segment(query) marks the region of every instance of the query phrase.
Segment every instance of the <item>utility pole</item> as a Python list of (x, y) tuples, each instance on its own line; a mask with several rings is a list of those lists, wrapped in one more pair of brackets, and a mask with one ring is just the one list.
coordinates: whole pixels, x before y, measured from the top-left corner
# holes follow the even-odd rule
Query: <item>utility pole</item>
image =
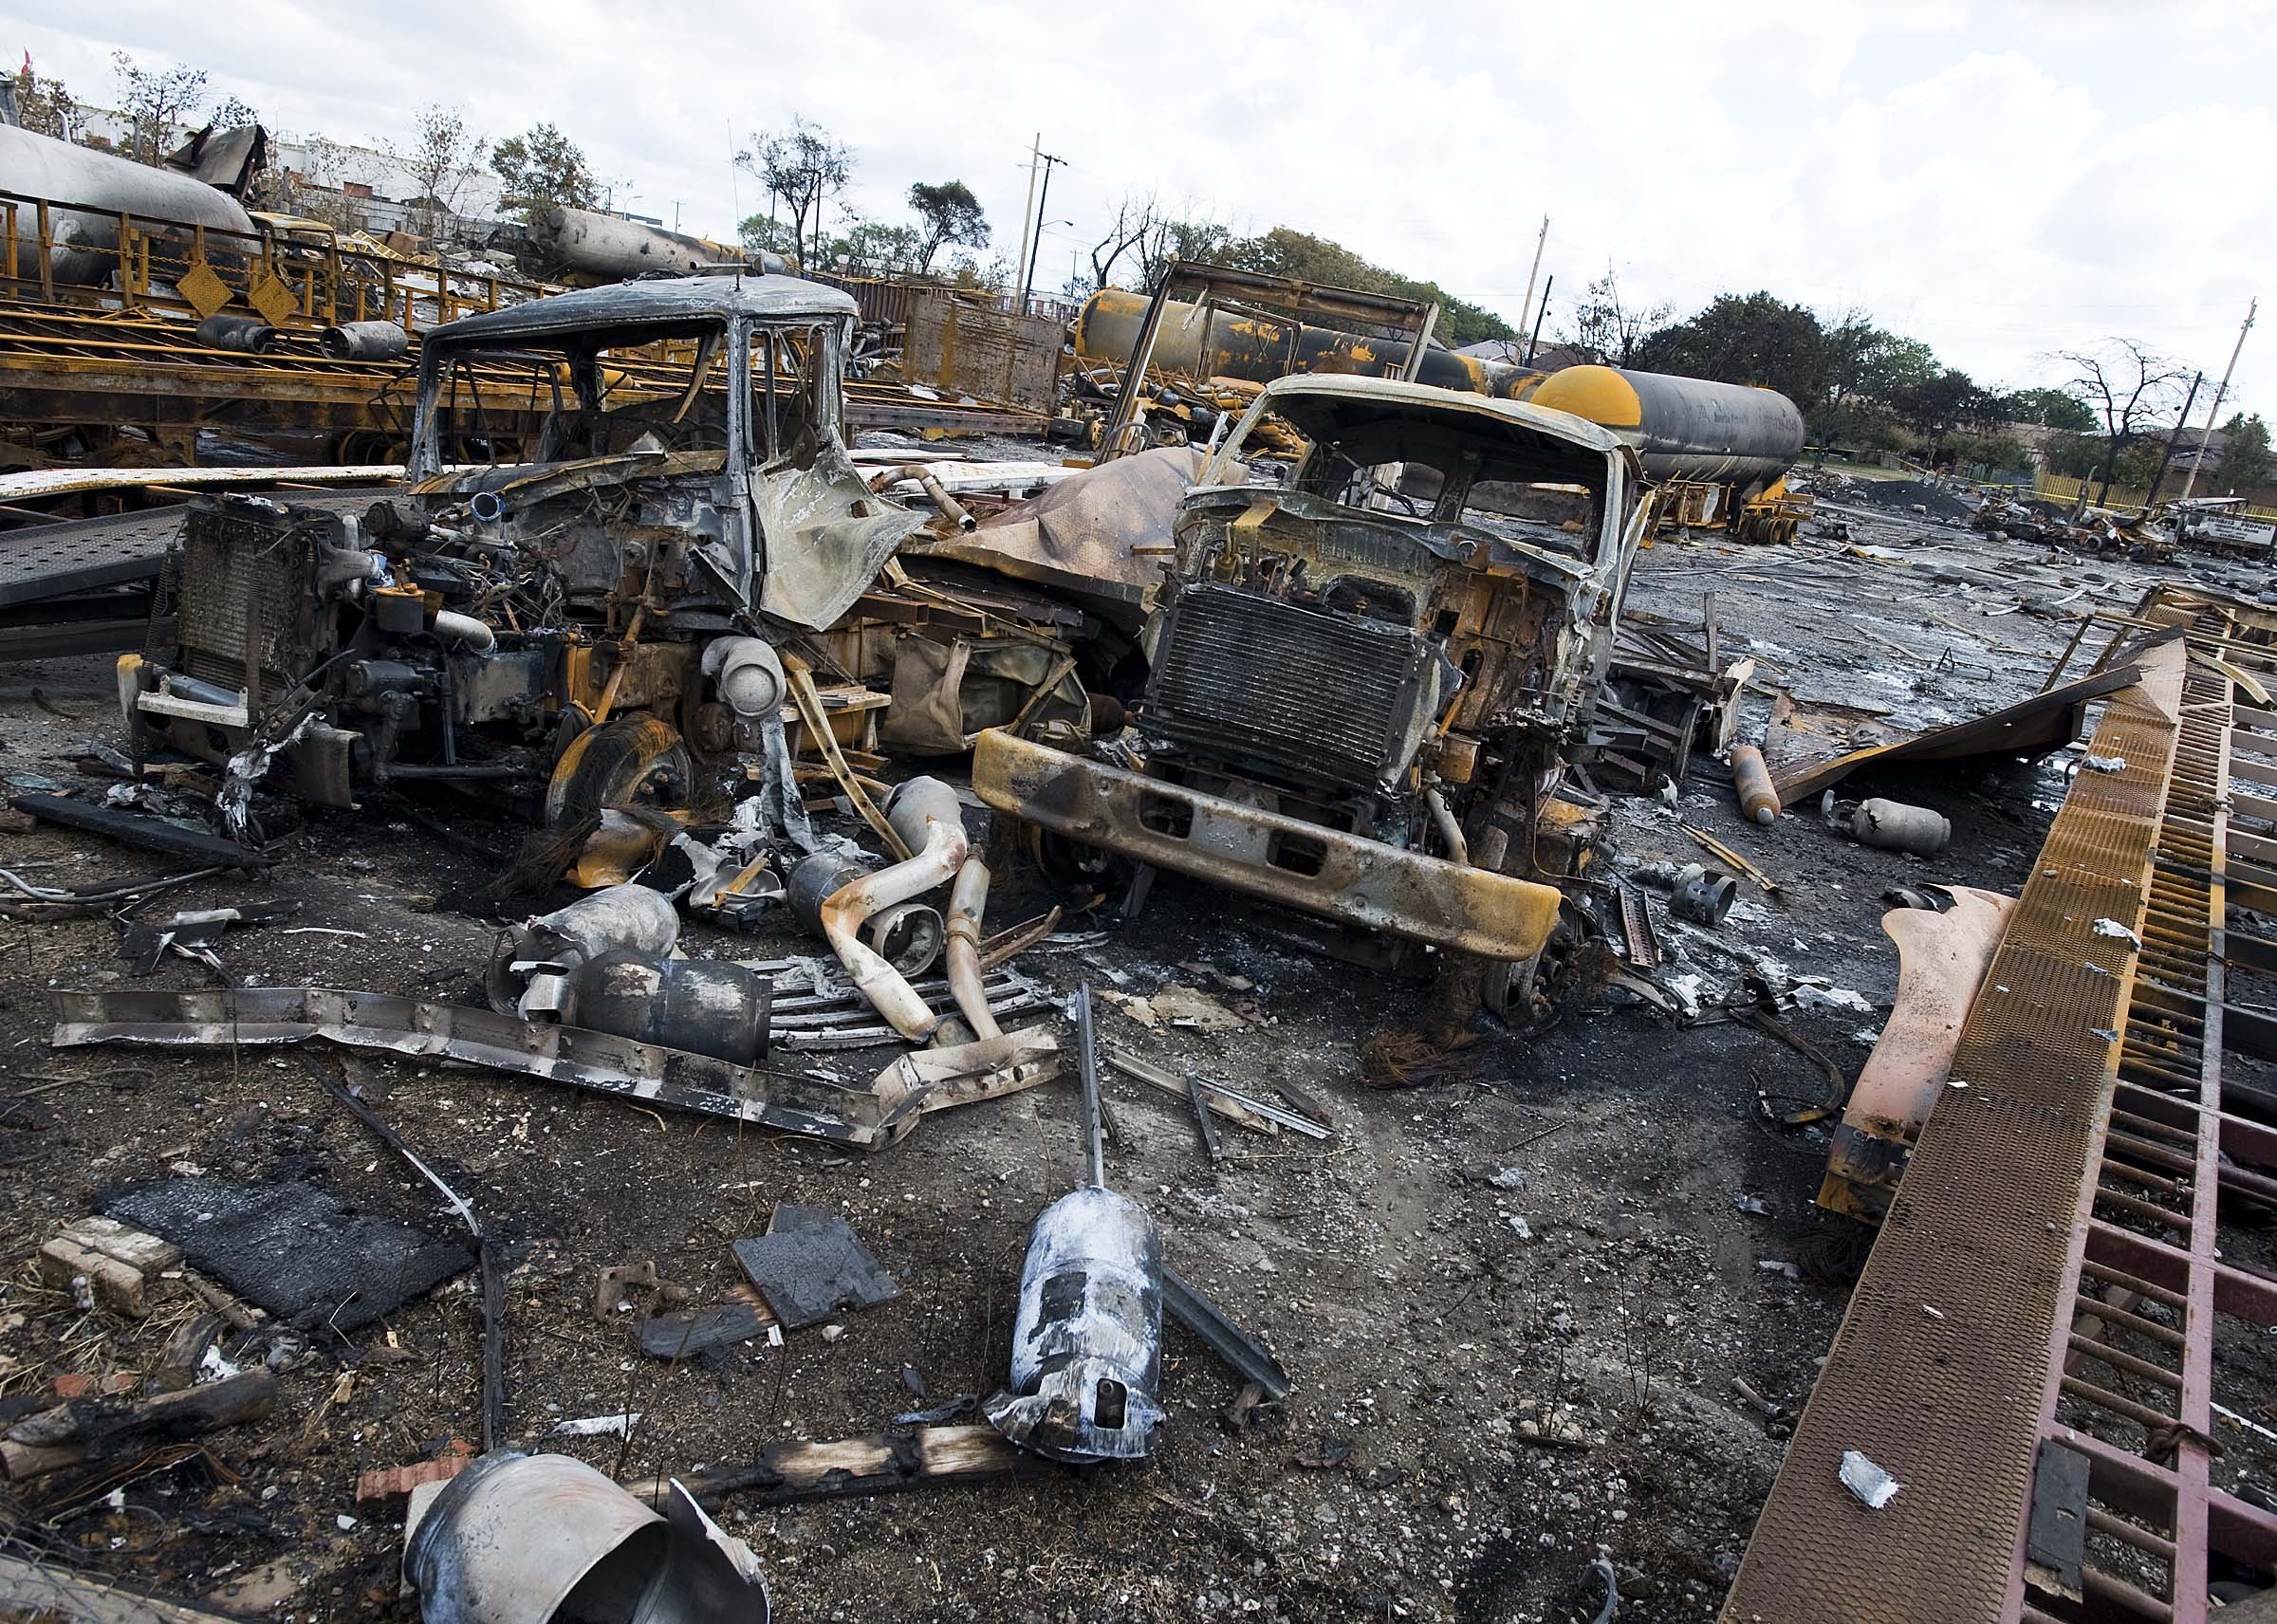
[(1034, 231), (1024, 273), (1017, 314), (1027, 315), (1035, 261), (1040, 252), (1043, 231), (1043, 215), (1046, 209), (1052, 168), (1066, 161), (1051, 155), (1039, 155), (1045, 167), (1034, 219)]
[[(2249, 302), (2249, 309), (2214, 398), (2207, 424), (2206, 435), (2210, 436), (2214, 428), (2233, 373), (2235, 364), (2248, 333), (2254, 323), (2257, 306), (2257, 299)], [(2207, 448), (2206, 440), (2202, 438), (2178, 502), (2187, 502), (2194, 486), (2199, 467), (2204, 461)]]
[(1541, 303), (1527, 348), (1524, 364), (1530, 366), (1533, 362), (1554, 280), (1554, 274), (1544, 283)]
[(1529, 272), (1527, 285), (1521, 305), (1521, 320), (1524, 321), (1523, 311), (1533, 304), (1533, 295), (1542, 262), (1549, 218), (1546, 212), (1538, 236), (1536, 250)]
[(1025, 266), (1028, 261), (1031, 226), (1035, 217), (1035, 195), (1037, 180), (1037, 169), (1041, 157), (1039, 130), (1032, 143), (1027, 193), (1024, 207), (1022, 226), (1023, 231), (1016, 266)]
[(2170, 433), (2144, 503), (2146, 520), (2157, 504), (2157, 492), (2174, 452), (2177, 441), (2186, 425), (2197, 393), (2203, 382), (2203, 372), (2194, 373), (2194, 379), (2175, 426)]

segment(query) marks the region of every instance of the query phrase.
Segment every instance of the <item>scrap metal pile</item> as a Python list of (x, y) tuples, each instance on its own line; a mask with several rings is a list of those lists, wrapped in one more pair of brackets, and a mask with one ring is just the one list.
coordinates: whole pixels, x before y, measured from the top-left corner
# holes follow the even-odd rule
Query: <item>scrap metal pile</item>
[[(170, 508), (35, 523), (154, 493), (131, 469), (54, 471), (18, 490), (28, 546), (0, 571), (0, 656), (113, 651), (123, 749), (86, 747), (99, 794), (20, 784), (9, 815), (168, 859), (159, 875), (88, 881), (0, 866), (0, 914), (24, 925), (108, 918), (135, 981), (179, 969), (195, 990), (53, 986), (52, 1048), (296, 1056), (358, 1127), (443, 1201), (447, 1234), (177, 1159), (164, 1180), (105, 1191), (40, 1247), (45, 1289), (122, 1320), (194, 1295), (147, 1393), (79, 1393), (9, 1412), (0, 1470), (83, 1509), (125, 1472), (181, 1467), (205, 1434), (264, 1417), (316, 1337), (353, 1373), (389, 1313), (470, 1277), (481, 1306), (481, 1432), (373, 1491), (407, 1514), (403, 1575), (426, 1619), (768, 1616), (761, 1562), (708, 1515), (731, 1495), (774, 1504), (1146, 1460), (1173, 1414), (1165, 1320), (1195, 1338), (1244, 1384), (1232, 1428), (1288, 1400), (1288, 1371), (1175, 1266), (1156, 1198), (1110, 1184), (1102, 1067), (1186, 1111), (1211, 1170), (1230, 1131), (1329, 1143), (1336, 1118), (1300, 1087), (1226, 1080), (1098, 1038), (1090, 973), (1053, 982), (1035, 955), (1090, 951), (1141, 916), (1159, 876), (1201, 882), (1231, 922), (1427, 987), (1419, 1028), (1369, 1035), (1359, 1069), (1381, 1085), (1448, 1075), (1489, 1014), (1521, 1039), (1600, 999), (1761, 1031), (1825, 1078), (1820, 1095), (1756, 1097), (1763, 1131), (1826, 1135), (1822, 1208), (1903, 1230), (1931, 1206), (1904, 1171), (1949, 1154), (1965, 1086), (1990, 1099), (2005, 1057), (2039, 1052), (2025, 1015), (2000, 1050), (1982, 992), (2043, 939), (2107, 983), (2115, 1072), (2071, 1080), (2065, 1145), (2135, 1153), (2083, 1254), (2062, 1178), (2034, 1246), (2002, 1256), (2064, 1314), (2109, 1283), (2077, 1354), (2179, 1396), (2154, 1406), (2063, 1371), (1999, 1440), (2076, 1456), (2040, 1469), (2067, 1512), (2168, 1563), (2171, 1615), (2192, 1615), (2209, 1553), (2268, 1553), (2268, 1514), (2208, 1486), (2201, 1298), (2264, 1313), (2265, 1287), (2212, 1261), (2212, 1187), (2269, 1195), (2203, 1149), (2224, 1101), (2207, 1034), (2260, 1032), (2266, 1014), (2226, 1009), (2205, 956), (2139, 907), (2084, 926), (2047, 870), (2017, 899), (1972, 886), (1901, 888), (1899, 1001), (1856, 1083), (1784, 1018), (1826, 989), (1715, 938), (1781, 882), (1690, 817), (1710, 762), (1723, 762), (1745, 835), (1810, 810), (1830, 839), (1931, 858), (1953, 838), (1943, 813), (1883, 794), (1836, 800), (1847, 774), (1899, 764), (2046, 757), (2106, 711), (2051, 848), (2158, 789), (2272, 660), (2263, 622), (2200, 597), (2089, 613), (2041, 694), (1968, 720), (1899, 726), (1886, 710), (1797, 697), (1706, 593), (1653, 614), (1630, 601), (1640, 553), (1658, 533), (1790, 543), (1813, 508), (1786, 487), (1802, 416), (1775, 393), (1599, 366), (1537, 373), (1440, 349), (1431, 305), (1179, 263), (1146, 299), (1109, 291), (1078, 318), (1069, 392), (1092, 456), (927, 457), (905, 442), (850, 448), (864, 382), (936, 356), (965, 427), (1052, 392), (1058, 334), (944, 295), (881, 318), (854, 292), (625, 222), (559, 211), (536, 234), (545, 267), (602, 283), (571, 292), (415, 276), (391, 251), (296, 252), (291, 233), (226, 217), (189, 236), (44, 201), (8, 215), (13, 302), (0, 311), (0, 413), (28, 458), (60, 452), (95, 401), (196, 399), (147, 415), (175, 452), (219, 427), (364, 434), (368, 469), (277, 470)], [(639, 1484), (514, 1445), (555, 1436), (634, 1438), (634, 1404), (532, 1432), (507, 1388), (506, 1225), (436, 1170), (447, 1128), (402, 1135), (356, 1078), (361, 1055), (454, 1065), (816, 1150), (913, 1158), (928, 1115), (1075, 1080), (1083, 1170), (1028, 1227), (1001, 1383), (898, 1415), (893, 1433), (793, 1445)], [(452, 912), (496, 924), (489, 950), (414, 985), (250, 985), (231, 969), (240, 940), (289, 927), (292, 839), (400, 813), (448, 836), (470, 820), (516, 832), (518, 857)], [(1929, 1348), (1881, 1252), (1794, 1463), (1739, 1584), (1753, 1616), (1786, 1616), (1826, 1587), (1795, 1552), (1911, 1521), (1953, 1459), (1919, 1445), (1857, 1368)], [(787, 1201), (718, 1246), (749, 1285), (702, 1302), (645, 1264), (603, 1270), (593, 1312), (651, 1359), (689, 1360), (895, 1300), (902, 1284), (843, 1214)], [(2166, 800), (2169, 886), (2224, 884), (2226, 821), (2271, 807)], [(2077, 1544), (2050, 1570), (1985, 1571), (1981, 1583), (2158, 1613)], [(0, 1557), (0, 1604), (80, 1605), (76, 1582)], [(1136, 1020), (1242, 1019), (1197, 991), (1110, 995)], [(1649, 817), (1700, 860), (1622, 865), (1616, 830)], [(2149, 1429), (2141, 1449), (2056, 1425), (2067, 1401)], [(2091, 623), (2194, 641), (2111, 645), (2085, 675), (2064, 680)], [(1976, 527), (2076, 549), (2091, 540), (1988, 504)], [(1720, 993), (1677, 964), (1702, 943), (1742, 969)], [(2043, 1314), (2001, 1356), (2022, 1372), (2063, 1320)], [(2170, 985), (2155, 994), (2131, 951), (2156, 940)], [(2250, 1161), (2269, 1131), (2237, 1128), (2219, 1151)], [(2119, 531), (2089, 549), (2159, 558)]]

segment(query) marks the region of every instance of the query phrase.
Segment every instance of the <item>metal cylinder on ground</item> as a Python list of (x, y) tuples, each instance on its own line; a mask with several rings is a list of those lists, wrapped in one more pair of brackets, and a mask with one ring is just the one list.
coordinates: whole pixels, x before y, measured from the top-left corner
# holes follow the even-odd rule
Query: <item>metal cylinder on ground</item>
[(410, 341), (408, 332), (394, 321), (373, 320), (342, 323), (324, 328), (319, 339), (327, 355), (339, 359), (383, 360), (398, 359), (407, 353)]
[(1161, 1349), (1161, 1250), (1159, 1234), (1149, 1213), (1128, 1195), (1090, 1184), (1057, 1200), (1036, 1219), (1023, 1270), (1014, 1322), (1009, 1388), (983, 1407), (990, 1422), (1021, 1447), (1073, 1462), (1143, 1457), (1164, 1414), (1157, 1396)]
[(1692, 863), (1679, 871), (1671, 897), (1670, 912), (1678, 918), (1712, 928), (1721, 925), (1736, 898), (1737, 883), (1731, 876)]
[(1754, 745), (1737, 745), (1732, 747), (1730, 760), (1736, 792), (1743, 814), (1760, 825), (1770, 826), (1783, 808), (1761, 750)]
[(405, 1542), (402, 1576), (419, 1596), (421, 1617), (435, 1624), (553, 1624), (602, 1618), (767, 1624), (771, 1603), (750, 1547), (721, 1531), (676, 1482), (660, 1515), (598, 1470), (568, 1455), (501, 1450), (483, 1456), (447, 1482)]
[(1951, 825), (1949, 819), (1928, 808), (1878, 798), (1861, 802), (1850, 815), (1847, 828), (1854, 838), (1868, 845), (1927, 857), (1942, 854), (1950, 840)]
[(564, 1024), (743, 1064), (752, 1063), (767, 1052), (773, 983), (767, 976), (729, 962), (672, 958), (615, 949), (580, 964), (570, 974), (561, 1014)]
[(195, 332), (196, 341), (209, 347), (256, 355), (263, 354), (272, 348), (279, 337), (278, 328), (257, 318), (217, 313), (202, 320)]

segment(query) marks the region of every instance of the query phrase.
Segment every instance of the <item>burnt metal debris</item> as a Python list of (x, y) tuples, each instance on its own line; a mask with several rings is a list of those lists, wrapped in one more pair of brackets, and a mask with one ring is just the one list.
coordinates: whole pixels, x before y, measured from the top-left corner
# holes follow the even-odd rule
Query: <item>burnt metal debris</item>
[(842, 1217), (785, 1202), (775, 1205), (766, 1235), (735, 1241), (734, 1257), (785, 1330), (797, 1330), (830, 1318), (842, 1308), (867, 1309), (898, 1298), (900, 1288)]
[(1099, 1067), (1088, 983), (1076, 995), (1083, 1127), (1087, 1153), (1088, 1181), (1043, 1210), (1031, 1229), (1014, 1322), (1009, 1386), (983, 1405), (989, 1419), (1019, 1446), (1075, 1463), (1143, 1457), (1164, 1414), (1158, 1399), (1163, 1290), (1160, 1239), (1153, 1219), (1137, 1201), (1106, 1188)]
[[(2277, 1530), (2240, 1446), (2272, 1440), (2221, 1322), (2276, 1320), (2235, 1211), (2277, 1205), (2277, 1105), (2226, 1052), (2277, 1057), (2277, 1021), (2240, 988), (2277, 961), (2261, 916), (2277, 913), (2277, 626), (2262, 607), (2193, 588), (2118, 597), (2120, 568), (2268, 547), (2229, 498), (2134, 518), (1918, 482), (1799, 473), (1802, 413), (1774, 392), (1617, 367), (1452, 352), (1435, 304), (1192, 263), (1046, 315), (924, 281), (830, 273), (595, 211), (553, 210), (472, 273), (402, 242), (243, 210), (262, 132), (205, 131), (158, 170), (0, 127), (0, 425), (21, 468), (0, 474), (0, 660), (113, 655), (109, 696), (31, 690), (69, 740), (52, 769), (10, 737), (1, 898), (65, 1073), (0, 1100), (0, 1153), (12, 1168), (83, 1143), (108, 1085), (149, 1113), (259, 1099), (143, 1165), (99, 1151), (0, 1320), (72, 1338), (36, 1369), (0, 1347), (0, 1455), (14, 1493), (100, 1559), (157, 1515), (209, 1537), (309, 1509), (247, 1498), (237, 1468), (315, 1440), (397, 1363), (452, 1414), (374, 1488), (410, 1525), (402, 1571), (426, 1622), (768, 1616), (758, 1561), (701, 1511), (1099, 1469), (1096, 1494), (1151, 1473), (1170, 1383), (1213, 1384), (1236, 1450), (1257, 1450), (1384, 1306), (1355, 1272), (1353, 1321), (1298, 1338), (1256, 1189), (1319, 1168), (1341, 1190), (1397, 1114), (1336, 1106), (1315, 1019), (1423, 1011), (1357, 1043), (1364, 1080), (1460, 1086), (1465, 1123), (1488, 1120), (1533, 1033), (1595, 1064), (1596, 1016), (1771, 1038), (1744, 1062), (1747, 1131), (1794, 1142), (1831, 1229), (1739, 1269), (1758, 1291), (1814, 1294), (1874, 1246), (1811, 1403), (1763, 1347), (1713, 1384), (1726, 1433), (1795, 1440), (1732, 1589), (1731, 1616), (2202, 1617), (2276, 1574)], [(1948, 707), (1826, 685), (1743, 606), (1816, 569), (1859, 598), (1845, 638), (1921, 666), (1914, 696), (1969, 655), (1875, 629), (1876, 573), (1922, 563), (1849, 532), (1915, 501), (1922, 515), (2099, 567), (2046, 587), (1923, 563), (1939, 602), (1982, 594), (2071, 633), (2037, 695)], [(678, 1383), (805, 1385), (817, 1360), (875, 1414), (674, 1475)], [(1456, 1175), (1497, 1208), (1476, 1278), (1491, 1301), (1567, 1241), (1526, 1158), (1586, 1112), (1516, 1134)], [(1805, 914), (1889, 895), (1896, 1003), (1837, 986)], [(1960, 788), (2023, 756), (2070, 783), (2020, 898), (1953, 882), (2047, 803), (2012, 783)], [(1298, 1010), (1252, 941), (1344, 957), (1381, 981), (1360, 1010)], [(941, 1252), (1064, 1188), (1065, 1160), (1019, 1150), (1075, 1097), (1084, 1168), (1009, 1254)], [(1619, 1553), (1639, 1517), (1546, 1606), (1609, 1616), (1667, 1574)], [(491, 1173), (526, 1151), (578, 1183), (623, 1166), (634, 1204), (571, 1213)], [(1405, 1473), (1341, 1413), (1296, 1463), (1387, 1493)], [(509, 1389), (599, 1338), (625, 1381), (533, 1406)], [(1472, 1431), (1539, 1450), (1622, 1449), (1542, 1403)], [(1644, 1367), (1624, 1397), (1675, 1435), (1700, 1395)], [(1766, 1231), (1810, 1192), (1754, 1171), (1732, 1209)], [(415, 877), (382, 830), (434, 834), (472, 868)], [(1296, 1373), (1165, 1257), (1206, 1276), (1305, 1360)], [(272, 1046), (298, 1053), (329, 1099), (291, 1109)], [(28, 950), (51, 930), (98, 946), (70, 974)], [(515, 1114), (485, 1145), (441, 1086)], [(931, 1114), (1026, 1094), (890, 1154)], [(83, 1601), (0, 1563), (0, 1593)], [(1562, 1297), (1537, 1339), (1581, 1339)], [(1603, 1459), (1620, 1495), (1658, 1473)]]

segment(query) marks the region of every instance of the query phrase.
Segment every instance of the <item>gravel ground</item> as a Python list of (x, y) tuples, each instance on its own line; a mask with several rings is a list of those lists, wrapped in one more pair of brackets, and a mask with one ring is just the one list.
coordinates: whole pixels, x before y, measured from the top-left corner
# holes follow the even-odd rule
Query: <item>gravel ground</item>
[[(721, 1513), (760, 1555), (784, 1619), (1588, 1619), (1600, 1599), (1583, 1568), (1601, 1552), (1620, 1575), (1624, 1619), (1711, 1619), (1781, 1458), (1783, 1428), (1745, 1405), (1733, 1383), (1798, 1410), (1840, 1319), (1858, 1237), (1812, 1212), (1825, 1140), (1760, 1124), (1756, 1095), (1817, 1091), (1818, 1074), (1791, 1050), (1730, 1023), (1679, 1029), (1635, 1003), (1580, 1006), (1527, 1040), (1484, 1022), (1461, 1078), (1390, 1093), (1361, 1083), (1359, 1043), (1420, 1017), (1424, 987), (1293, 951), (1249, 907), (1165, 878), (1138, 921), (1092, 920), (1105, 943), (1020, 961), (1056, 994), (1195, 987), (1247, 1012), (1233, 1031), (1146, 1028), (1102, 999), (1104, 1041), (1257, 1092), (1286, 1080), (1328, 1105), (1328, 1142), (1226, 1132), (1231, 1157), (1213, 1169), (1184, 1106), (1110, 1075), (1110, 1180), (1152, 1209), (1173, 1263), (1275, 1349), (1295, 1378), (1286, 1415), (1229, 1423), (1238, 1381), (1175, 1327), (1160, 1384), (1170, 1417), (1147, 1463), (916, 1495)], [(473, 1071), (361, 1056), (347, 1065), (374, 1106), (507, 1241), (509, 1434), (520, 1446), (565, 1449), (627, 1479), (743, 1461), (772, 1441), (877, 1433), (901, 1410), (999, 1384), (1028, 1224), (1078, 1176), (1075, 1091), (1067, 1081), (928, 1118), (909, 1140), (870, 1157)], [(238, 1180), (308, 1180), (364, 1209), (449, 1233), (435, 1197), (318, 1084), (344, 1073), (335, 1051), (52, 1051), (45, 1041), (52, 988), (211, 985), (188, 960), (130, 982), (109, 920), (0, 925), (0, 1096), (45, 1088), (3, 1147), (14, 1158), (0, 1188), (0, 1398), (69, 1372), (143, 1372), (192, 1301), (169, 1285), (147, 1320), (80, 1311), (30, 1266), (39, 1244), (110, 1190), (193, 1166)], [(356, 1476), (479, 1434), (480, 1301), (468, 1276), (358, 1338), (232, 1336), (229, 1357), (282, 1364), (279, 1406), (176, 1466), (80, 1493), (55, 1479), (0, 1491), (20, 1540), (166, 1593), (295, 1620), (413, 1616), (397, 1585), (400, 1521), (353, 1503)], [(2086, 600), (2124, 610), (2150, 571), (2060, 563), (1908, 513), (1827, 512), (1879, 559), (1820, 534), (1778, 552), (1665, 541), (1644, 556), (1631, 601), (1676, 615), (1714, 593), (1727, 637), (1804, 696), (1887, 706), (1900, 721), (1957, 720), (2032, 692)], [(1609, 831), (1613, 866), (1698, 858), (1677, 815), (1736, 845), (1781, 881), (1776, 898), (1749, 887), (1720, 932), (1670, 932), (1709, 997), (1768, 959), (1867, 1004), (1798, 1010), (1792, 1028), (1854, 1074), (1897, 983), (1880, 893), (1935, 880), (2016, 889), (2064, 788), (2062, 759), (1888, 772), (1853, 789), (1929, 803), (1954, 819), (1952, 849), (1934, 861), (1857, 847), (1799, 807), (1768, 830), (1740, 821), (1719, 766), (1705, 765), (1677, 807), (1622, 803)], [(350, 936), (250, 931), (220, 949), (240, 982), (377, 988), (476, 1002), (496, 922), (476, 899), (520, 834), (477, 811), (374, 801), (360, 816), (310, 815), (267, 880), (194, 887), (180, 907), (275, 895)], [(893, 1302), (705, 1363), (642, 1358), (626, 1319), (594, 1319), (596, 1272), (643, 1259), (705, 1303), (739, 1283), (730, 1243), (761, 1230), (778, 1199), (840, 1211), (902, 1285)], [(68, 758), (120, 731), (100, 661), (0, 672), (0, 777), (79, 783)], [(48, 884), (153, 871), (155, 860), (44, 828), (0, 838), (6, 862)], [(814, 950), (781, 929), (744, 938), (691, 925), (687, 950), (723, 958)], [(632, 1438), (546, 1438), (561, 1418), (640, 1412)], [(1027, 918), (1046, 900), (1003, 877), (991, 919)], [(1993, 609), (2090, 588), (2054, 618)]]

